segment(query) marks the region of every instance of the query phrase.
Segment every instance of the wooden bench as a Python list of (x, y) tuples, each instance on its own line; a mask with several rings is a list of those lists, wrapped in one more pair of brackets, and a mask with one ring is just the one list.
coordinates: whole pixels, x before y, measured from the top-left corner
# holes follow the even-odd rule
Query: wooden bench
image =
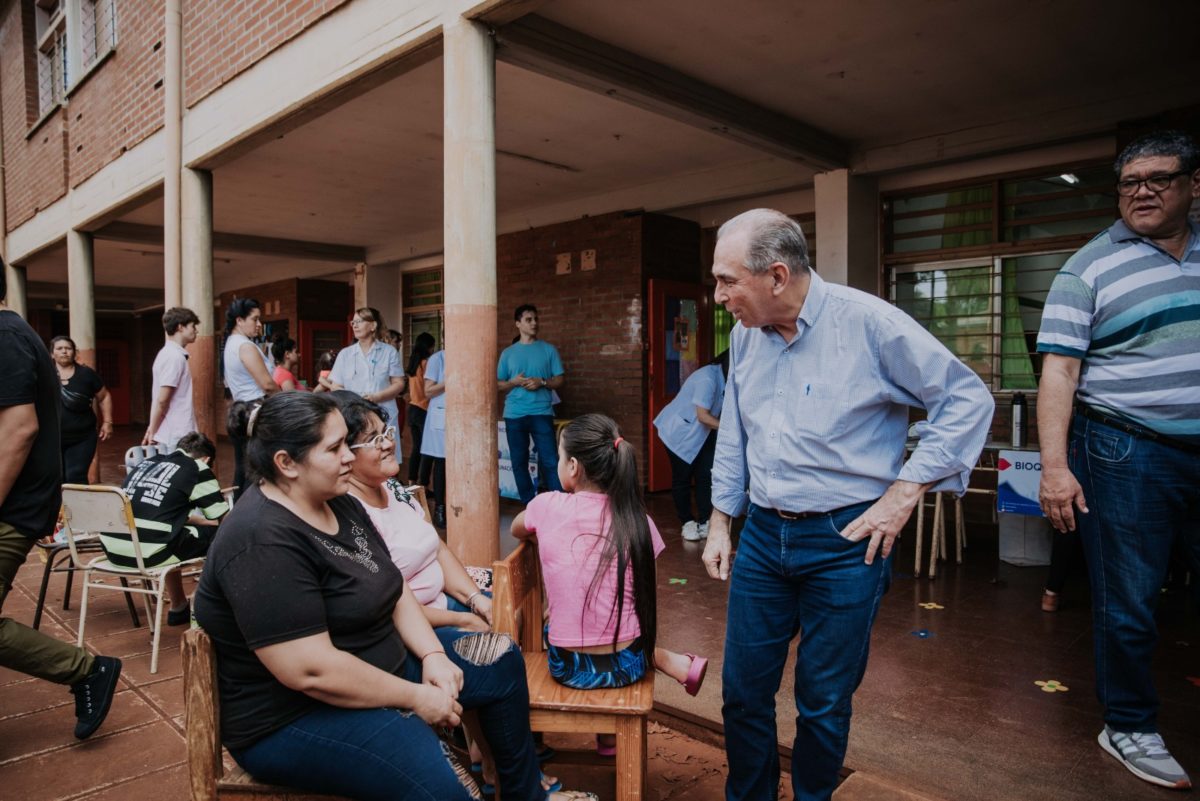
[[(616, 734), (616, 801), (639, 801), (644, 798), (647, 751), (646, 743), (647, 717), (653, 706), (654, 671), (650, 670), (645, 677), (634, 685), (618, 689), (574, 690), (558, 683), (550, 676), (543, 640), (543, 592), (539, 559), (535, 542), (525, 541), (508, 558), (494, 563), (493, 586), (493, 629), (511, 636), (523, 650), (529, 689), (531, 729), (541, 732)], [(584, 757), (581, 762), (595, 764), (595, 752), (576, 752)], [(564, 761), (571, 762), (571, 752), (559, 750)]]
[(304, 792), (258, 782), (239, 767), (226, 773), (220, 740), (219, 717), (215, 654), (210, 638), (202, 629), (191, 629), (184, 633), (181, 646), (182, 650), (187, 740), (187, 757), (192, 801), (218, 801), (226, 799), (257, 799), (261, 801), (338, 801), (338, 797)]

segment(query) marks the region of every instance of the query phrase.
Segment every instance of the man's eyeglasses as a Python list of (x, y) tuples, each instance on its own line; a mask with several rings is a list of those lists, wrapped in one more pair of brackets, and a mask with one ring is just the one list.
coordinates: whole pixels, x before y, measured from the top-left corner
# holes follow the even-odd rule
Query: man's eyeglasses
[(1144, 179), (1130, 179), (1118, 181), (1116, 185), (1118, 194), (1125, 197), (1135, 196), (1143, 184), (1152, 192), (1157, 193), (1165, 191), (1175, 179), (1188, 174), (1186, 169), (1172, 173), (1152, 176)]
[(397, 431), (394, 426), (388, 426), (383, 432), (364, 442), (350, 446), (351, 451), (364, 448), (383, 449), (385, 441), (395, 443)]

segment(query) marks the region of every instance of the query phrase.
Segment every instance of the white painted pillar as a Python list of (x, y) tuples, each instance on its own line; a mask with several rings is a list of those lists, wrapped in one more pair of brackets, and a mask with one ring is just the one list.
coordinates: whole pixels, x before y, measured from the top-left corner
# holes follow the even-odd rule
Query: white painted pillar
[(881, 293), (881, 278), (878, 247), (878, 188), (876, 179), (852, 175), (846, 168), (814, 175), (816, 243), (818, 251), (816, 268), (823, 279), (851, 286), (876, 295)]
[(198, 426), (213, 442), (217, 442), (216, 377), (216, 356), (213, 275), (213, 196), (211, 172), (202, 170), (184, 169), (181, 174), (181, 207), (182, 305), (194, 311), (200, 319), (197, 339), (189, 348), (189, 366), (193, 383), (193, 401)]
[(28, 312), (25, 268), (12, 265), (5, 261), (5, 271), (7, 287), (5, 304), (24, 319), (28, 320)]
[(164, 174), (163, 179), (164, 201), (164, 302), (166, 308), (179, 306), (182, 302), (181, 182), (182, 154), (183, 45), (182, 40), (182, 0), (166, 0), (165, 10), (164, 97)]
[(499, 557), (499, 506), (496, 413), (497, 308), (495, 166), (495, 93), (494, 44), (486, 26), (460, 18), (444, 25), (444, 267), (447, 387), (447, 513), (449, 546), (465, 564), (489, 564)]
[(95, 368), (95, 322), (94, 261), (92, 234), (70, 228), (67, 233), (69, 329), (71, 338), (76, 342), (77, 360)]

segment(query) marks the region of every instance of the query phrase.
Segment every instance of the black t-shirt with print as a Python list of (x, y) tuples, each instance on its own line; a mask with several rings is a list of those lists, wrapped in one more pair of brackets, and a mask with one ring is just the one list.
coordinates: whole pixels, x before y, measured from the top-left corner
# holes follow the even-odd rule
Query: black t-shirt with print
[[(30, 538), (39, 538), (52, 532), (61, 503), (60, 390), (56, 368), (45, 345), (30, 326), (15, 311), (0, 311), (0, 409), (32, 403), (37, 417), (38, 432), (16, 480), (7, 495), (0, 503), (0, 520)], [(13, 458), (10, 451), (0, 458)], [(11, 448), (11, 443), (1, 443), (4, 447)]]
[(398, 674), (407, 655), (391, 615), (403, 589), (403, 578), (361, 505), (347, 495), (329, 501), (340, 526), (337, 536), (330, 536), (311, 526), (252, 486), (244, 493), (223, 522), (213, 544), (194, 601), (195, 617), (211, 638), (217, 651), (222, 740), (228, 748), (244, 748), (309, 712), (319, 702), (278, 682), (254, 654), (255, 649), (327, 631), (334, 645), (387, 672)]
[(62, 410), (61, 429), (63, 440), (67, 442), (76, 442), (87, 438), (97, 428), (97, 421), (93, 407), (93, 400), (104, 387), (103, 382), (96, 371), (85, 365), (76, 363), (72, 376), (64, 383), (60, 382), (62, 397)]

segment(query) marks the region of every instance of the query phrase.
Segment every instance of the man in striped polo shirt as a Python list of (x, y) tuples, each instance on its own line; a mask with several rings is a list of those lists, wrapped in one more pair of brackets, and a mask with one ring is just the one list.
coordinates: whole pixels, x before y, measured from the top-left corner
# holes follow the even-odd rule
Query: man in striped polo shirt
[(1100, 745), (1142, 780), (1184, 790), (1192, 784), (1157, 732), (1158, 699), (1150, 670), (1157, 634), (1154, 612), (1174, 543), (1181, 539), (1184, 551), (1200, 565), (1200, 226), (1189, 220), (1189, 210), (1200, 193), (1200, 151), (1192, 138), (1171, 130), (1145, 136), (1126, 147), (1115, 163), (1121, 219), (1077, 252), (1054, 279), (1043, 315), (1037, 350), (1044, 354), (1038, 406), (1042, 466), (1040, 503), (1050, 522), (1062, 533), (1079, 529), (1091, 576), (1097, 694), (1104, 708), (1105, 729), (1099, 735)]
[[(152, 457), (138, 464), (127, 477), (123, 488), (131, 500), (143, 561), (146, 567), (158, 567), (204, 556), (213, 540), (219, 520), (229, 509), (210, 466), (215, 450), (213, 443), (200, 432), (191, 432), (181, 437), (175, 451)], [(167, 619), (168, 626), (182, 625), (190, 620), (190, 609), (180, 571), (174, 569), (166, 578), (166, 588), (171, 604)], [(131, 539), (109, 534), (102, 534), (101, 541), (108, 557), (114, 564), (136, 568)]]

